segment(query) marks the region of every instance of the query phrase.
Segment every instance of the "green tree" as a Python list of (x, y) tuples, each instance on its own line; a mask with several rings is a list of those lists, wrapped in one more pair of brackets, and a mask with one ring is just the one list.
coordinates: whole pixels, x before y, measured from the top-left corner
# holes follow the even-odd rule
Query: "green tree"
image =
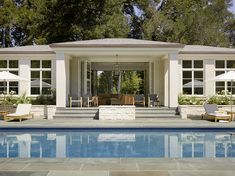
[(140, 89), (142, 86), (142, 80), (139, 75), (138, 75), (136, 71), (125, 71), (123, 74), (123, 76), (121, 86), (121, 93), (126, 94), (134, 94), (139, 93)]
[(144, 29), (146, 38), (153, 40), (160, 40), (165, 41), (178, 42), (186, 44), (196, 44), (218, 46), (228, 46), (229, 42), (228, 37), (225, 31), (225, 26), (229, 19), (234, 18), (232, 14), (228, 9), (231, 4), (231, 1), (217, 0), (212, 1), (206, 0), (190, 0), (184, 1), (180, 0), (168, 1), (165, 0), (162, 7), (160, 11), (155, 11), (153, 6), (146, 16), (147, 18), (144, 24)]

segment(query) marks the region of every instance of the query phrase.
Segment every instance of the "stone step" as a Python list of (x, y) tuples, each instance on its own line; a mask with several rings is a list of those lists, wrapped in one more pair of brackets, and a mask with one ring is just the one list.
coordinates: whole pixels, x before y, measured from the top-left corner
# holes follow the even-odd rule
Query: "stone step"
[(94, 114), (68, 114), (70, 115), (64, 114), (57, 114), (53, 116), (54, 119), (65, 118), (94, 118), (97, 116)]
[[(54, 118), (97, 118), (98, 114), (98, 108), (96, 107), (88, 107), (90, 108), (84, 107), (81, 108), (75, 107), (71, 108), (57, 108), (55, 114)], [(176, 114), (175, 108), (161, 107), (160, 108), (154, 107), (149, 108), (143, 107), (138, 107), (135, 109), (136, 113), (136, 118), (162, 118), (160, 117), (167, 118), (177, 118), (180, 116)]]
[(160, 117), (169, 118), (180, 118), (180, 115), (170, 114), (148, 114), (144, 115), (140, 114), (136, 114), (136, 118), (162, 118)]
[[(93, 118), (98, 116), (98, 114), (55, 114), (54, 118)], [(148, 118), (159, 117), (172, 118), (176, 118), (180, 117), (179, 115), (171, 114), (136, 114), (136, 118)]]
[[(89, 110), (85, 111), (83, 110), (77, 111), (79, 110), (75, 111), (74, 110), (72, 111), (58, 110), (60, 111), (56, 111), (56, 114), (81, 114), (85, 113), (92, 114), (98, 113), (98, 110)], [(174, 114), (177, 112), (173, 111), (165, 111), (167, 110), (163, 111), (152, 111), (154, 110), (149, 111), (145, 110), (147, 111), (140, 111), (136, 110), (136, 112), (135, 110), (136, 114)]]

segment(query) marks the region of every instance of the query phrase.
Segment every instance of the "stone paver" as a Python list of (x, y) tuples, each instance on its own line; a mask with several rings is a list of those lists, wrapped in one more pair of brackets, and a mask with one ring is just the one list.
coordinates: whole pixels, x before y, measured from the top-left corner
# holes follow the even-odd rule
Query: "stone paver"
[(234, 176), (234, 171), (169, 171), (170, 176)]
[(109, 176), (109, 172), (107, 171), (50, 171), (47, 176)]
[(84, 164), (82, 168), (80, 169), (85, 170), (89, 170), (93, 171), (94, 170), (111, 171), (127, 171), (125, 170), (132, 171), (137, 171), (138, 169), (136, 164), (135, 163), (127, 164), (116, 164), (105, 163), (101, 164)]
[(116, 172), (111, 171), (110, 174), (110, 176), (169, 176), (169, 173), (166, 171), (146, 171), (134, 172), (130, 171), (124, 172), (123, 171), (119, 172), (115, 171)]
[(57, 163), (31, 163), (33, 164), (28, 164), (27, 166), (22, 169), (25, 171), (38, 171), (45, 170), (43, 171), (56, 170), (80, 170), (80, 169), (82, 165), (83, 164), (80, 164), (76, 163), (78, 164), (73, 163), (75, 164)]
[(5, 172), (7, 171), (2, 171), (1, 173), (0, 171), (0, 176), (47, 176), (48, 174), (48, 172), (19, 172), (11, 171)]

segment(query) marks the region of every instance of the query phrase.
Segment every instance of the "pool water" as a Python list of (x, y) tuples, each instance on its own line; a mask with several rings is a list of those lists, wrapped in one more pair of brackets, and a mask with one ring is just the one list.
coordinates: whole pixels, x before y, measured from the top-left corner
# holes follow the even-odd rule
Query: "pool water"
[(126, 130), (124, 129), (115, 130), (111, 129), (101, 130), (97, 129), (87, 130), (82, 129), (66, 130), (49, 130), (45, 129), (37, 130), (30, 129), (24, 130), (11, 130), (0, 130), (0, 158), (72, 158), (97, 157), (122, 157), (173, 158), (190, 158), (213, 157), (235, 157), (235, 130), (187, 130), (145, 129)]

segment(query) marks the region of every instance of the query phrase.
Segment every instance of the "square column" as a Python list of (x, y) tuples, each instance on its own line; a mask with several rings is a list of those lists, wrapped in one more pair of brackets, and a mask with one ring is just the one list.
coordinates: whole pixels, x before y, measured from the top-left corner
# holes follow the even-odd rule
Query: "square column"
[(169, 104), (169, 100), (168, 96), (169, 98), (169, 93), (168, 88), (169, 90), (168, 86), (169, 88), (169, 60), (167, 59), (165, 60), (164, 61), (164, 106), (168, 106)]
[(56, 106), (59, 107), (66, 107), (66, 69), (65, 58), (65, 54), (63, 53), (57, 53), (56, 56), (56, 80), (57, 78), (56, 85)]
[(29, 81), (19, 81), (19, 95), (23, 95), (21, 94), (26, 93), (27, 96), (30, 95), (30, 83), (31, 85), (30, 78), (30, 60), (28, 59), (19, 59), (19, 76), (27, 79)]
[(207, 59), (205, 60), (204, 61), (204, 80), (205, 78), (204, 83), (204, 88), (205, 88), (204, 92), (205, 96), (210, 96), (214, 94), (215, 94), (215, 82), (213, 80), (215, 76), (215, 61), (212, 59)]
[(169, 79), (168, 86), (168, 106), (171, 107), (177, 107), (178, 105), (178, 98), (179, 90), (178, 88), (180, 83), (178, 68), (178, 54), (176, 53), (172, 53), (170, 54), (169, 55), (169, 60), (168, 81)]

